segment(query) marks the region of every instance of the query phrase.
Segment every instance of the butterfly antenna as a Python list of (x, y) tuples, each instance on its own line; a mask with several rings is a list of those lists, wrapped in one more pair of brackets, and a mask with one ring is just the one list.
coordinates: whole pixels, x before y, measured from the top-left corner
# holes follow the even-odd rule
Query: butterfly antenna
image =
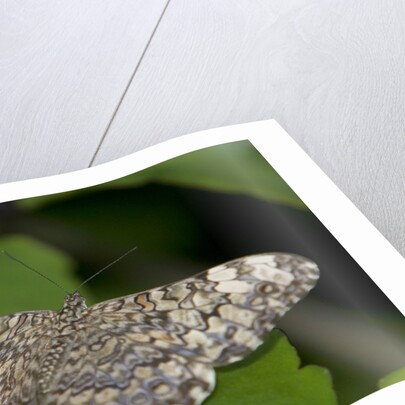
[(84, 281), (77, 287), (75, 291), (77, 291), (85, 284), (100, 274), (107, 269), (112, 266), (116, 263), (121, 260), (132, 252), (137, 249), (137, 246), (135, 246), (106, 266), (94, 274)]
[(65, 292), (65, 293), (70, 294), (70, 292), (66, 290), (61, 286), (53, 280), (39, 271), (33, 268), (25, 263), (19, 259), (13, 256), (7, 252), (3, 250), (0, 251), (0, 252), (12, 260), (16, 261), (24, 267), (32, 271), (50, 282)]

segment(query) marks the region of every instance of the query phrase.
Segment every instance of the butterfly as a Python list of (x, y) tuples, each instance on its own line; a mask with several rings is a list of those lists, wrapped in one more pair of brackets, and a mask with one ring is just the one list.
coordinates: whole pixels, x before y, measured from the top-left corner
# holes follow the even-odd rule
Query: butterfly
[(181, 281), (139, 293), (109, 300), (86, 308), (84, 299), (78, 291), (66, 296), (63, 307), (59, 312), (49, 311), (23, 312), (0, 317), (0, 405), (199, 405), (214, 390), (215, 374), (213, 367), (222, 366), (238, 361), (258, 347), (280, 317), (308, 293), (316, 283), (319, 273), (316, 263), (298, 255), (279, 253), (266, 253), (236, 259)]

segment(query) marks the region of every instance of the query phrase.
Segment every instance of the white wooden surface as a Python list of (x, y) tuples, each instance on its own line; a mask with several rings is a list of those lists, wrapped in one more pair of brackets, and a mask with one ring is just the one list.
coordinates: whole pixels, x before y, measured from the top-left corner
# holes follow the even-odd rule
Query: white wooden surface
[(170, 138), (203, 129), (263, 119), (275, 118), (400, 251), (405, 255), (405, 158), (405, 74), (405, 4), (400, 0), (357, 0), (352, 2), (339, 0), (221, 0), (171, 0), (165, 10), (166, 2), (154, 0), (142, 1), (48, 2), (5, 3), (0, 13), (0, 181), (4, 182), (65, 172), (112, 160)]
[(2, 182), (38, 177), (65, 172), (87, 167), (96, 149), (164, 8), (166, 0), (144, 0), (107, 1), (89, 0), (50, 1), (25, 0), (21, 2), (2, 1), (0, 11), (0, 170)]

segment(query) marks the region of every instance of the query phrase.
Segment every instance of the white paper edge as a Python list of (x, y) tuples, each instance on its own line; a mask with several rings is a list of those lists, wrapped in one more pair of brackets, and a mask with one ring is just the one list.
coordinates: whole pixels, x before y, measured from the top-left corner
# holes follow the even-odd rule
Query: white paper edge
[(353, 405), (379, 405), (383, 404), (388, 405), (403, 405), (404, 403), (405, 385), (405, 381), (402, 381), (395, 384), (389, 386), (373, 393), (355, 402)]
[[(356, 261), (401, 312), (405, 316), (405, 295), (402, 290), (405, 283), (405, 260), (383, 236), (310, 158), (275, 120), (268, 120), (212, 129), (178, 137), (116, 160), (98, 166), (64, 174), (4, 184), (0, 184), (0, 202), (3, 202), (79, 189), (99, 184), (125, 176), (183, 154), (207, 147), (242, 140), (249, 140)], [(392, 386), (363, 398), (357, 405), (375, 405), (379, 400), (394, 404), (392, 394), (399, 401), (405, 399), (405, 382)]]

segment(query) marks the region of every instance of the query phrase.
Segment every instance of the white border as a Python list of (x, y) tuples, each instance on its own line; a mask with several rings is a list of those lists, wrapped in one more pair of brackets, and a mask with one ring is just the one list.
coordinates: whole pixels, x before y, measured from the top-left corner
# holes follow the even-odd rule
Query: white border
[(388, 405), (403, 405), (404, 403), (405, 385), (405, 381), (402, 381), (375, 392), (356, 402), (352, 405), (379, 405), (383, 404)]
[[(175, 138), (122, 158), (95, 167), (60, 175), (5, 184), (0, 184), (0, 202), (57, 193), (93, 186), (125, 176), (186, 153), (207, 147), (242, 140), (249, 140), (342, 245), (401, 312), (405, 316), (405, 295), (402, 290), (405, 283), (405, 260), (381, 234), (293, 140), (274, 119), (213, 129)], [(390, 404), (394, 404), (391, 394), (395, 391), (398, 399), (405, 399), (405, 383), (400, 383), (371, 395), (356, 403), (360, 405), (373, 405), (377, 403), (373, 399), (378, 397), (379, 403), (388, 399)]]

